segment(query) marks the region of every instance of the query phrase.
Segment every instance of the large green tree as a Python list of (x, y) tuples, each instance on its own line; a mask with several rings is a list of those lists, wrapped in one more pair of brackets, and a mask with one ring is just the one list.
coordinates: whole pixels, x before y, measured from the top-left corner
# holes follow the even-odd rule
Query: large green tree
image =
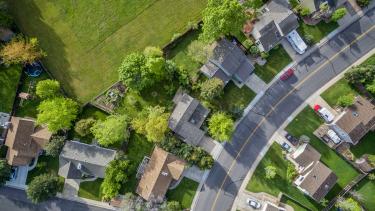
[(36, 88), (36, 95), (43, 99), (52, 98), (57, 96), (58, 94), (59, 96), (60, 86), (59, 82), (55, 80), (47, 79), (48, 80), (43, 80), (38, 82)]
[(56, 97), (58, 98), (48, 99), (41, 102), (37, 109), (38, 110), (37, 123), (40, 124), (46, 124), (50, 132), (55, 133), (59, 130), (64, 129), (68, 129), (72, 126), (72, 122), (76, 117), (78, 113), (79, 106), (76, 102), (70, 99), (61, 97)]
[(203, 12), (203, 24), (201, 38), (206, 42), (211, 42), (217, 39), (221, 36), (226, 35), (237, 34), (241, 30), (246, 19), (245, 8), (240, 4), (238, 0), (209, 0), (207, 6)]
[(128, 117), (125, 115), (112, 115), (107, 117), (104, 121), (98, 120), (91, 129), (91, 131), (94, 136), (98, 141), (100, 145), (104, 146), (108, 146), (114, 144), (126, 141), (129, 138), (130, 134), (128, 127)]
[(80, 136), (84, 137), (90, 134), (91, 134), (91, 128), (96, 122), (96, 120), (92, 118), (88, 118), (86, 119), (82, 119), (80, 120), (75, 124), (74, 131), (80, 135)]
[(219, 141), (229, 141), (234, 130), (234, 123), (231, 117), (228, 115), (222, 112), (218, 112), (213, 114), (211, 118), (209, 120), (209, 132), (211, 136), (215, 139)]
[(11, 172), (11, 166), (9, 165), (8, 164), (6, 160), (4, 159), (0, 159), (0, 186), (5, 184), (6, 181), (9, 180)]
[(26, 189), (27, 197), (34, 203), (38, 203), (46, 200), (54, 196), (55, 196), (59, 189), (60, 185), (59, 179), (56, 175), (52, 174), (42, 174), (40, 175), (33, 178), (33, 179), (28, 186), (27, 191)]

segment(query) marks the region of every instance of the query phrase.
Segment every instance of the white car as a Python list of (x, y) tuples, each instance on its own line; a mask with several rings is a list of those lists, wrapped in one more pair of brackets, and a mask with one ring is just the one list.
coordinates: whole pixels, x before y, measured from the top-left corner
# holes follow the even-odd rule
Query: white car
[(261, 204), (257, 201), (253, 199), (249, 198), (248, 197), (246, 201), (248, 205), (254, 209), (259, 209), (261, 206)]
[(294, 49), (297, 53), (302, 54), (306, 51), (307, 47), (306, 43), (305, 43), (296, 30), (291, 31), (286, 37), (289, 42)]
[(332, 130), (328, 130), (327, 134), (330, 139), (336, 144), (339, 144), (341, 141), (340, 137), (336, 134), (336, 132)]
[(321, 105), (315, 105), (314, 108), (315, 111), (328, 123), (332, 122), (334, 120), (334, 116), (329, 110), (325, 108), (320, 106)]

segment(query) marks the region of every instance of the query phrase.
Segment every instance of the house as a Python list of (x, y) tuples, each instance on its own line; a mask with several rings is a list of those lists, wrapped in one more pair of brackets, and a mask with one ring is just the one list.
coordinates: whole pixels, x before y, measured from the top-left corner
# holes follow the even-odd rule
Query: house
[(321, 7), (322, 8), (331, 8), (335, 6), (335, 2), (332, 0), (299, 0), (301, 7), (309, 9), (311, 18), (316, 19), (318, 19), (322, 17), (328, 17), (330, 13), (329, 12), (331, 11), (322, 11)]
[(7, 135), (5, 141), (5, 145), (8, 146), (8, 149), (6, 157), (9, 165), (16, 166), (20, 166), (29, 165), (33, 159), (37, 157), (44, 147), (49, 141), (52, 135), (47, 128), (42, 126), (38, 126), (34, 120), (30, 119), (23, 118), (17, 117), (11, 117), (10, 124), (7, 125), (8, 129)]
[(321, 156), (319, 152), (314, 149), (311, 145), (305, 143), (297, 148), (297, 150), (290, 156), (293, 162), (296, 166), (298, 170), (299, 176), (295, 179), (294, 184), (299, 189), (303, 192), (308, 195), (316, 201), (320, 202), (332, 188), (336, 184), (337, 176), (326, 166), (319, 160)]
[(65, 144), (60, 154), (59, 159), (59, 169), (58, 174), (63, 177), (69, 179), (80, 179), (84, 176), (93, 177), (104, 178), (106, 166), (116, 157), (116, 151), (109, 149), (103, 148), (95, 145), (91, 145), (83, 143), (76, 141), (69, 141), (65, 143)]
[(256, 40), (256, 44), (260, 50), (267, 52), (277, 45), (286, 36), (293, 32), (298, 33), (294, 30), (297, 29), (299, 25), (297, 16), (289, 9), (289, 3), (285, 0), (272, 0), (261, 8), (260, 11), (261, 15), (259, 16), (257, 21), (253, 24), (253, 28), (251, 34), (254, 38)]
[(375, 106), (369, 101), (361, 96), (357, 96), (353, 105), (348, 107), (337, 119), (331, 126), (332, 128), (341, 139), (354, 145), (356, 145), (370, 130), (375, 131)]
[(169, 119), (168, 126), (178, 137), (186, 143), (195, 146), (197, 146), (205, 136), (205, 132), (200, 128), (210, 111), (202, 105), (198, 100), (192, 97), (185, 93), (179, 94), (177, 93), (174, 99), (175, 106), (173, 111)]
[(172, 181), (176, 181), (180, 179), (184, 170), (185, 166), (185, 162), (177, 157), (169, 153), (158, 147), (155, 147), (153, 151), (149, 162), (146, 167), (137, 187), (136, 192), (138, 194), (143, 198), (148, 201), (154, 201), (161, 202), (164, 198), (167, 191)]
[(238, 87), (242, 87), (249, 78), (251, 74), (255, 68), (254, 67), (244, 53), (236, 44), (231, 42), (224, 38), (223, 38), (213, 44), (212, 48), (212, 52), (209, 57), (207, 62), (200, 68), (200, 71), (209, 78), (215, 77), (221, 79), (226, 85), (231, 79)]

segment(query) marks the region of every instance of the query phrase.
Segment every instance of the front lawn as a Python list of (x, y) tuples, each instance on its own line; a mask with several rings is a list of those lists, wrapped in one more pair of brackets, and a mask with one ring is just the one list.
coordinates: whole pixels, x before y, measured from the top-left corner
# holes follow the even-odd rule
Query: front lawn
[(104, 180), (99, 178), (93, 181), (87, 181), (81, 182), (79, 187), (78, 196), (81, 197), (98, 201), (101, 201), (102, 199), (101, 185), (103, 181)]
[(332, 22), (327, 23), (323, 21), (320, 21), (317, 25), (313, 26), (305, 24), (303, 21), (299, 21), (299, 26), (297, 30), (299, 34), (303, 37), (304, 37), (307, 35), (311, 35), (313, 44), (317, 43), (331, 32), (337, 28), (338, 26), (337, 22), (332, 21)]
[(21, 66), (17, 66), (15, 65), (8, 67), (8, 68), (1, 64), (0, 69), (0, 112), (10, 113), (11, 112), (14, 100), (15, 100), (18, 83), (22, 72), (21, 73), (22, 70)]
[(312, 108), (306, 107), (303, 111), (299, 113), (293, 121), (287, 126), (286, 131), (295, 136), (299, 137), (302, 135), (306, 135), (311, 138), (310, 143), (315, 149), (321, 153), (321, 161), (329, 167), (338, 177), (337, 184), (333, 188), (328, 194), (326, 198), (330, 199), (332, 198), (351, 181), (358, 175), (358, 172), (348, 163), (331, 149), (324, 143), (319, 139), (313, 135), (313, 131), (317, 129), (324, 121), (314, 112)]
[(370, 181), (370, 180), (366, 178), (362, 181), (361, 181), (355, 189), (355, 190), (363, 196), (363, 199), (361, 204), (367, 209), (365, 210), (374, 210), (375, 206), (375, 181)]
[[(304, 194), (289, 182), (287, 180), (287, 161), (282, 153), (281, 147), (275, 142), (270, 148), (260, 163), (257, 167), (250, 181), (247, 185), (246, 190), (253, 192), (265, 192), (274, 196), (277, 197), (280, 192), (285, 193), (297, 200), (301, 203), (312, 210), (320, 210), (321, 206), (308, 196)], [(265, 179), (265, 172), (264, 168), (270, 165), (277, 167), (277, 176), (273, 179)]]
[(299, 204), (285, 196), (282, 196), (281, 200), (281, 204), (282, 203), (286, 204), (290, 206), (295, 210), (293, 211), (306, 211), (306, 208), (303, 207)]
[(38, 38), (42, 47), (48, 56), (44, 60), (44, 64), (61, 83), (65, 91), (72, 97), (76, 98), (81, 102), (86, 102), (118, 80), (117, 71), (124, 56), (135, 51), (142, 51), (147, 46), (157, 46), (162, 47), (171, 41), (174, 34), (181, 33), (187, 30), (188, 22), (198, 23), (201, 18), (202, 11), (207, 4), (207, 0), (192, 0), (188, 2), (184, 0), (135, 0), (113, 1), (68, 1), (19, 0), (15, 1), (8, 1), (17, 25), (24, 34)]
[(356, 158), (360, 158), (362, 155), (366, 154), (370, 154), (375, 155), (375, 132), (370, 132), (364, 136), (357, 145), (353, 146), (351, 146), (350, 150), (354, 155)]
[(337, 105), (338, 98), (341, 96), (347, 95), (348, 94), (352, 94), (355, 96), (358, 94), (351, 86), (346, 79), (343, 78), (338, 81), (321, 94), (321, 97), (332, 107)]
[(183, 178), (179, 185), (174, 189), (172, 190), (168, 190), (168, 191), (166, 195), (168, 201), (177, 201), (181, 203), (182, 208), (186, 209), (190, 208), (196, 192), (198, 187), (199, 183), (196, 182), (187, 178)]
[(261, 66), (257, 64), (255, 64), (255, 74), (261, 78), (261, 79), (267, 83), (271, 82), (274, 77), (289, 64), (293, 61), (285, 50), (281, 45), (278, 46), (269, 51), (269, 56), (266, 60), (268, 61), (265, 65)]

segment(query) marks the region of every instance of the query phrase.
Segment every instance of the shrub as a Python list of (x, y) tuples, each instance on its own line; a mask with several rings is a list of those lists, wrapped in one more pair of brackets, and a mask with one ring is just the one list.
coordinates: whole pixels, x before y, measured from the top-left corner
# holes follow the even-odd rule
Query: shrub
[(167, 203), (167, 211), (181, 211), (182, 209), (181, 204), (177, 201), (170, 201), (168, 202)]
[(43, 80), (38, 82), (36, 88), (36, 95), (39, 97), (43, 99), (51, 98), (55, 97), (59, 95), (60, 87), (59, 81), (48, 79), (47, 80)]
[(218, 112), (213, 114), (211, 118), (209, 120), (209, 132), (212, 137), (217, 140), (222, 142), (223, 141), (229, 141), (234, 130), (234, 123), (231, 117), (226, 114), (222, 112)]
[(344, 200), (339, 200), (336, 204), (336, 206), (346, 211), (361, 211), (362, 209), (358, 202), (356, 201), (352, 198), (348, 198)]
[(289, 0), (289, 2), (292, 7), (293, 8), (297, 7), (299, 3), (299, 1), (297, 0)]
[(344, 17), (346, 15), (347, 11), (347, 9), (345, 8), (340, 8), (336, 10), (335, 10), (332, 15), (331, 18), (332, 21), (337, 21)]
[(9, 165), (8, 164), (6, 160), (4, 159), (0, 159), (0, 186), (4, 185), (7, 180), (9, 180), (11, 172), (11, 166)]
[(189, 44), (187, 51), (187, 55), (193, 59), (193, 60), (202, 64), (206, 62), (209, 57), (210, 57), (212, 53), (212, 48), (211, 50), (210, 46), (203, 42), (198, 40), (195, 40)]
[(368, 160), (369, 162), (372, 167), (375, 167), (375, 155), (368, 155)]
[(159, 47), (149, 46), (145, 48), (143, 54), (147, 57), (161, 57), (163, 56), (163, 52)]
[(274, 179), (276, 175), (276, 167), (275, 167), (271, 165), (267, 166), (266, 166), (264, 170), (265, 170), (265, 175), (266, 173), (265, 177), (268, 179)]
[(211, 100), (221, 95), (223, 91), (224, 87), (224, 82), (220, 79), (216, 78), (212, 78), (205, 81), (200, 84), (200, 89), (201, 93), (200, 94), (203, 99), (207, 100)]
[(342, 107), (346, 107), (352, 105), (353, 105), (355, 97), (353, 94), (348, 94), (346, 95), (340, 96), (337, 101), (337, 105), (341, 106)]
[(61, 136), (55, 136), (47, 143), (44, 149), (46, 151), (46, 155), (54, 157), (57, 157), (60, 153), (61, 150), (64, 145), (65, 141), (65, 138)]
[(128, 140), (130, 133), (128, 129), (128, 119), (126, 115), (112, 115), (107, 117), (104, 121), (99, 120), (92, 126), (91, 131), (94, 136), (98, 141), (100, 145), (104, 146), (108, 146), (114, 144), (120, 143)]
[(295, 168), (294, 164), (290, 162), (288, 162), (287, 169), (287, 178), (288, 182), (292, 183), (295, 178), (298, 174), (298, 173)]
[(368, 179), (372, 181), (374, 181), (375, 179), (375, 174), (374, 173), (370, 173), (368, 176)]
[(375, 95), (375, 80), (373, 83), (366, 85), (366, 90), (372, 94)]
[(91, 128), (96, 122), (96, 120), (92, 118), (87, 118), (89, 119), (82, 119), (80, 120), (75, 124), (74, 131), (81, 136), (84, 137), (90, 134), (91, 134)]
[(302, 16), (307, 16), (311, 14), (311, 13), (310, 9), (302, 6), (303, 5), (299, 5), (296, 7), (296, 11)]
[(246, 49), (250, 49), (251, 46), (254, 45), (253, 41), (249, 39), (247, 39), (243, 41), (242, 44), (242, 46), (243, 44)]
[(28, 186), (27, 191), (26, 189), (27, 197), (34, 203), (38, 203), (46, 200), (54, 196), (55, 196), (59, 189), (60, 185), (59, 179), (56, 175), (52, 174), (42, 174), (40, 175), (33, 178), (33, 179)]
[(258, 55), (260, 51), (259, 49), (256, 45), (252, 45), (249, 50), (250, 54), (254, 55)]

